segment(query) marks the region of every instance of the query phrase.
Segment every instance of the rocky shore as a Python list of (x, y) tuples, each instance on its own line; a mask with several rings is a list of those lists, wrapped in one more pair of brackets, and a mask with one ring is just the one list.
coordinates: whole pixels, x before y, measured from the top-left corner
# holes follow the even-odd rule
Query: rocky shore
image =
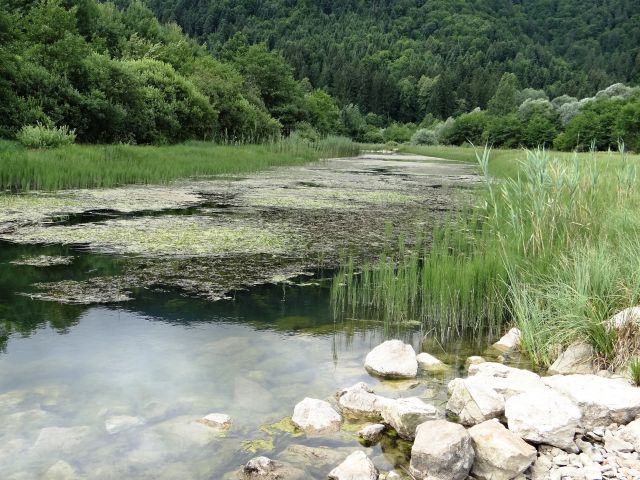
[[(364, 450), (356, 450), (327, 472), (327, 479), (334, 480), (417, 479), (422, 480), (544, 480), (569, 480), (640, 479), (640, 389), (632, 386), (626, 378), (603, 371), (592, 373), (572, 373), (572, 369), (584, 371), (583, 359), (577, 362), (571, 346), (552, 367), (551, 373), (560, 371), (566, 373), (541, 376), (533, 372), (474, 357), (468, 358), (468, 376), (449, 382), (449, 398), (444, 409), (417, 397), (390, 398), (377, 394), (367, 383), (361, 382), (338, 391), (331, 401), (305, 398), (295, 406), (291, 422), (308, 436), (319, 436), (340, 430), (343, 421), (356, 419), (368, 422), (357, 432), (363, 446), (371, 446), (390, 434), (412, 442), (409, 468), (380, 472)], [(416, 378), (420, 369), (434, 372), (448, 367), (426, 351), (417, 355), (412, 347), (399, 340), (389, 340), (377, 346), (366, 356), (364, 367), (372, 376), (385, 378), (406, 379)], [(304, 472), (288, 464), (263, 457), (257, 457), (225, 478), (250, 479), (305, 479)], [(498, 351), (508, 352), (519, 348), (519, 331), (512, 329), (492, 347)]]

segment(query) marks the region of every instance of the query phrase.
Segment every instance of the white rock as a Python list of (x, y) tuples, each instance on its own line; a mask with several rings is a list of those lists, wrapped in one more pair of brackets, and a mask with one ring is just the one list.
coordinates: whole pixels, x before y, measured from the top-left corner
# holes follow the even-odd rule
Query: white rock
[(618, 436), (623, 440), (633, 445), (634, 449), (638, 452), (640, 452), (640, 420), (635, 420), (623, 427), (618, 431)]
[(44, 476), (44, 480), (74, 480), (78, 478), (77, 474), (75, 470), (71, 465), (64, 461), (60, 460), (54, 464), (46, 471)]
[(132, 416), (123, 415), (121, 416), (115, 416), (108, 418), (105, 422), (105, 428), (108, 433), (112, 435), (128, 430), (135, 427), (143, 425), (145, 422), (141, 418)]
[(576, 447), (573, 440), (581, 418), (581, 411), (570, 399), (549, 388), (535, 390), (510, 397), (505, 403), (505, 415), (507, 419), (509, 430), (526, 440), (536, 443), (540, 443), (555, 446), (564, 450), (575, 451)]
[(230, 478), (241, 480), (305, 480), (307, 477), (304, 472), (281, 462), (273, 461), (266, 457), (256, 457), (248, 461), (246, 465), (238, 472), (232, 476), (224, 475), (223, 480)]
[(295, 406), (292, 421), (297, 427), (309, 434), (319, 434), (339, 431), (342, 422), (342, 419), (339, 413), (335, 411), (329, 403), (325, 401), (307, 397)]
[(379, 376), (391, 378), (414, 378), (417, 374), (418, 365), (415, 352), (412, 346), (405, 344), (399, 340), (389, 340), (377, 346), (366, 356), (365, 363), (365, 367), (369, 372)]
[(383, 405), (393, 400), (375, 394), (367, 384), (363, 382), (359, 382), (351, 387), (339, 391), (336, 395), (339, 407), (345, 414), (358, 417), (364, 417), (373, 419), (377, 419), (381, 418)]
[(416, 356), (419, 368), (423, 370), (434, 372), (440, 372), (445, 371), (449, 369), (449, 367), (441, 361), (435, 357), (426, 352), (422, 352)]
[(594, 374), (598, 371), (593, 361), (594, 353), (593, 349), (590, 345), (582, 343), (574, 343), (561, 353), (549, 369), (548, 373), (552, 375), (557, 374)]
[(543, 378), (543, 382), (558, 392), (567, 396), (577, 405), (582, 414), (581, 426), (590, 429), (601, 426), (607, 426), (612, 423), (627, 424), (640, 413), (640, 389), (633, 387), (621, 380), (604, 378), (596, 375), (557, 375)]
[(486, 386), (484, 381), (481, 378), (469, 377), (465, 379), (458, 378), (451, 381), (448, 386), (450, 392), (450, 396), (445, 409), (458, 417), (460, 423), (466, 426), (471, 426), (493, 418), (500, 418), (504, 412), (505, 402), (504, 396), (498, 393), (494, 390)]
[(475, 365), (471, 365), (468, 370), (469, 375), (479, 379), (488, 387), (503, 395), (506, 399), (512, 396), (532, 390), (546, 387), (540, 376), (530, 371), (507, 366), (500, 363), (490, 362), (486, 362)]
[(386, 428), (385, 424), (371, 424), (373, 425), (368, 425), (359, 430), (358, 435), (363, 439), (368, 442), (373, 443), (377, 442), (381, 437)]
[(359, 451), (354, 452), (345, 459), (339, 466), (335, 468), (329, 473), (328, 478), (331, 480), (378, 480), (378, 471), (372, 462), (363, 451)]
[(418, 425), (428, 420), (432, 420), (438, 417), (438, 411), (434, 406), (426, 403), (416, 397), (402, 398), (386, 404), (383, 408), (382, 415), (385, 423), (386, 423), (396, 430), (400, 437), (411, 440), (415, 437), (415, 431)]
[(533, 463), (537, 456), (537, 452), (535, 448), (528, 444), (518, 436), (508, 430), (495, 418), (471, 427), (468, 432), (473, 441), (475, 457), (471, 473), (477, 478), (483, 480), (510, 480), (522, 473)]
[(232, 421), (231, 417), (229, 415), (220, 413), (211, 413), (199, 420), (199, 422), (210, 427), (220, 429), (227, 429), (231, 427)]
[(515, 350), (520, 347), (520, 343), (521, 333), (519, 329), (515, 327), (511, 329), (502, 337), (495, 343), (493, 344), (493, 348), (498, 350), (504, 352)]
[(471, 469), (475, 455), (471, 438), (467, 431), (460, 425), (443, 420), (432, 420), (419, 425), (416, 431), (416, 437), (411, 451), (410, 470), (412, 475), (420, 479), (437, 480), (462, 480), (466, 479)]
[(608, 321), (608, 325), (617, 329), (621, 327), (628, 322), (635, 322), (640, 323), (640, 306), (636, 306), (627, 308), (617, 313), (612, 317)]

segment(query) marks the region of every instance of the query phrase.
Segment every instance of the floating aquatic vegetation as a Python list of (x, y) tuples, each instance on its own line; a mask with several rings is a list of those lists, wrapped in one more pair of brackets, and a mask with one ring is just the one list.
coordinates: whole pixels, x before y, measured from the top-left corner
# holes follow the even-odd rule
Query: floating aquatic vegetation
[(68, 304), (87, 304), (121, 302), (131, 300), (130, 281), (123, 277), (97, 277), (84, 281), (79, 281), (67, 280), (58, 282), (42, 283), (36, 283), (33, 287), (43, 290), (42, 292), (28, 293), (22, 294), (35, 299), (51, 301)]
[(295, 249), (296, 245), (292, 233), (287, 233), (284, 225), (264, 225), (243, 221), (231, 221), (223, 224), (210, 217), (198, 216), (168, 216), (158, 217), (143, 217), (73, 225), (46, 226), (40, 225), (24, 227), (14, 234), (5, 234), (0, 237), (18, 243), (64, 244), (85, 245), (92, 249), (100, 252), (146, 256), (209, 256), (238, 253), (253, 254), (267, 253), (271, 254), (284, 253)]
[(38, 255), (40, 256), (24, 257), (14, 260), (9, 263), (16, 265), (30, 266), (37, 267), (45, 267), (63, 265), (68, 265), (72, 263), (75, 257), (71, 256), (64, 256), (42, 255)]
[(260, 427), (260, 431), (261, 431), (269, 435), (274, 435), (278, 433), (278, 432), (291, 434), (295, 437), (305, 434), (295, 426), (292, 421), (291, 417), (286, 417), (281, 420), (277, 422), (271, 424), (267, 424)]
[(258, 439), (250, 440), (242, 442), (242, 449), (249, 453), (256, 454), (258, 451), (267, 453), (272, 452), (275, 448), (274, 441), (273, 437), (270, 437), (266, 439)]

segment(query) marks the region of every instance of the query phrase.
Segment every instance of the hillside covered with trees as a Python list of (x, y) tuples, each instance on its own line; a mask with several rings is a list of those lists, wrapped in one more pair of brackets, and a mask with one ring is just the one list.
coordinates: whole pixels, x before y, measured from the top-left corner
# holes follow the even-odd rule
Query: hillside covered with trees
[(269, 48), (280, 50), (298, 79), (308, 79), (313, 87), (326, 89), (343, 104), (354, 103), (364, 112), (371, 112), (403, 122), (420, 122), (427, 113), (442, 119), (479, 107), (485, 109), (505, 72), (514, 73), (521, 88), (543, 89), (551, 98), (566, 94), (580, 98), (590, 96), (616, 82), (637, 83), (640, 79), (640, 11), (636, 2), (629, 0), (598, 2), (531, 0), (526, 1), (506, 0), (307, 0), (301, 1), (279, 0), (147, 0), (162, 21), (176, 21), (189, 34), (205, 42), (213, 52), (220, 53), (229, 39), (240, 32), (252, 43), (265, 42)]

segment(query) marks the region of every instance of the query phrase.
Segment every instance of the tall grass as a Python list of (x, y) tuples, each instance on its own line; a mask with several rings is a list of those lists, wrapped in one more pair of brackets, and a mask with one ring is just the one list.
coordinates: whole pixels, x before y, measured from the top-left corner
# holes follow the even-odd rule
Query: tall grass
[(488, 149), (474, 154), (486, 182), (478, 194), (477, 206), (446, 225), (436, 227), (432, 245), (419, 253), (402, 251), (396, 256), (364, 267), (360, 276), (344, 268), (337, 277), (334, 298), (336, 309), (364, 309), (369, 316), (375, 313), (389, 322), (417, 319), (444, 336), (458, 332), (495, 332), (504, 321), (516, 323), (522, 331), (523, 346), (535, 363), (547, 365), (554, 360), (559, 349), (575, 341), (583, 341), (592, 345), (603, 365), (621, 368), (638, 349), (605, 322), (615, 311), (640, 302), (640, 191), (636, 188), (638, 157), (627, 156), (622, 143), (617, 153), (582, 155), (556, 155), (544, 150), (529, 151), (519, 160), (506, 165), (505, 154), (500, 152), (497, 166)]
[(151, 184), (166, 183), (179, 178), (200, 177), (223, 174), (239, 174), (256, 171), (275, 166), (286, 166), (299, 165), (324, 158), (353, 155), (358, 153), (358, 147), (349, 140), (339, 137), (329, 137), (318, 142), (311, 143), (296, 139), (284, 139), (261, 145), (220, 145), (204, 142), (196, 142), (167, 146), (97, 145), (72, 145), (46, 150), (29, 150), (11, 142), (0, 142), (0, 190), (54, 190), (58, 189), (108, 187), (129, 184)]

